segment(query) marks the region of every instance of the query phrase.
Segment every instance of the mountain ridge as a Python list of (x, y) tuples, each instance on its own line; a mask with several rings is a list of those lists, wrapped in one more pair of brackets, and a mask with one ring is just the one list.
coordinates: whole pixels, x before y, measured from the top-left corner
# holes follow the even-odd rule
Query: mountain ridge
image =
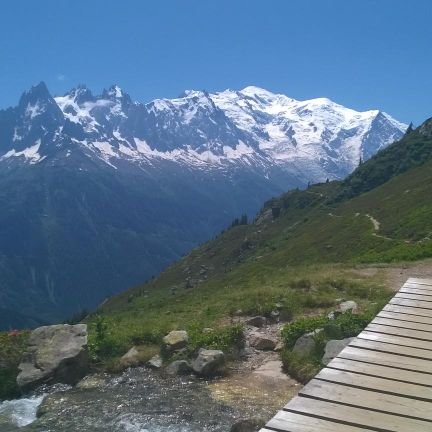
[[(222, 92), (217, 95), (201, 91), (186, 91), (184, 97), (171, 100), (156, 100), (146, 104), (135, 102), (118, 86), (112, 86), (96, 96), (83, 84), (62, 96), (52, 97), (46, 85), (41, 83), (23, 94), (17, 106), (0, 112), (0, 245), (0, 294), (3, 309), (20, 311), (32, 323), (38, 318), (45, 322), (59, 321), (80, 309), (94, 307), (105, 298), (155, 275), (195, 246), (213, 236), (241, 214), (254, 215), (264, 201), (289, 189), (306, 187), (309, 182), (345, 177), (358, 163), (361, 154), (366, 158), (403, 134), (402, 128), (377, 111), (366, 114), (358, 113), (323, 99), (313, 101), (310, 105), (250, 86), (242, 92)], [(0, 321), (0, 326), (14, 326), (14, 321)], [(22, 317), (16, 325), (23, 325)]]
[[(323, 98), (300, 101), (253, 86), (238, 91), (226, 90), (214, 93), (192, 90), (185, 91), (183, 97), (171, 99), (156, 99), (145, 104), (134, 102), (118, 85), (113, 85), (96, 97), (85, 85), (79, 85), (62, 96), (52, 97), (43, 82), (23, 94), (16, 110), (21, 124), (9, 128), (9, 138), (5, 132), (0, 137), (0, 148), (7, 150), (0, 155), (1, 161), (22, 156), (37, 164), (44, 155), (44, 135), (59, 146), (68, 146), (64, 141), (69, 141), (69, 152), (78, 149), (97, 157), (115, 169), (118, 159), (134, 163), (146, 163), (162, 158), (198, 166), (223, 166), (232, 162), (269, 167), (276, 165), (297, 175), (306, 183), (321, 180), (323, 176), (340, 179), (354, 169), (360, 159), (366, 160), (379, 150), (401, 137), (407, 126), (378, 110), (358, 112)], [(4, 125), (11, 112), (3, 109), (0, 113), (0, 123)], [(43, 124), (50, 115), (50, 128)]]

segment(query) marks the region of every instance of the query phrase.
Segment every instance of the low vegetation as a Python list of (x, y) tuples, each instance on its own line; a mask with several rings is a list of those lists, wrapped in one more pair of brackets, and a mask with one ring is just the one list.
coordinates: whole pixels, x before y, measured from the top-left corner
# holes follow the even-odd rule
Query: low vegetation
[(13, 331), (9, 332), (0, 332), (0, 400), (19, 396), (19, 390), (16, 384), (16, 378), (18, 374), (18, 365), (25, 349), (26, 348), (29, 335), (28, 331)]
[[(304, 317), (286, 325), (282, 331), (282, 336), (284, 347), (282, 354), (282, 361), (285, 369), (289, 375), (301, 382), (305, 383), (311, 379), (322, 367), (321, 360), (323, 356), (325, 347), (328, 341), (334, 339), (342, 339), (356, 336), (369, 324), (388, 298), (390, 294), (384, 295), (380, 302), (371, 304), (365, 312), (358, 314), (353, 314), (349, 312), (339, 315), (334, 319), (330, 319), (325, 315), (309, 317)], [(296, 341), (303, 335), (314, 331), (322, 328), (322, 331), (313, 336), (315, 343), (315, 348), (312, 353), (305, 355), (301, 355), (293, 351)]]

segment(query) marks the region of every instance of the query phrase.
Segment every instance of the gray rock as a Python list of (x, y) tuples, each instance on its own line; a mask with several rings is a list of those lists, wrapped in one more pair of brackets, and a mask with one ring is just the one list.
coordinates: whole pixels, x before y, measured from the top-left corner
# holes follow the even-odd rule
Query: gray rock
[(331, 320), (335, 320), (338, 316), (342, 314), (342, 312), (338, 311), (331, 311), (327, 316), (327, 318)]
[(187, 347), (188, 343), (188, 335), (186, 331), (180, 330), (182, 331), (172, 331), (163, 338), (163, 343), (161, 348), (164, 353), (170, 355), (175, 352)]
[(30, 336), (28, 349), (24, 354), (20, 365), (19, 366), (20, 372), (17, 378), (17, 384), (24, 391), (34, 388), (41, 384), (52, 384), (56, 383), (75, 384), (88, 372), (89, 362), (87, 347), (87, 326), (83, 324), (71, 325), (57, 325), (40, 327), (34, 330)]
[(192, 368), (195, 373), (200, 376), (210, 377), (222, 374), (225, 369), (225, 356), (223, 352), (219, 350), (215, 350), (199, 349), (198, 355), (192, 363)]
[(297, 354), (303, 356), (308, 356), (312, 354), (316, 347), (315, 336), (324, 330), (322, 329), (316, 329), (315, 331), (305, 334), (298, 338), (294, 346), (292, 351)]
[(278, 310), (274, 310), (270, 312), (270, 317), (271, 321), (275, 322), (279, 322), (280, 318), (280, 311)]
[(325, 351), (324, 355), (321, 362), (325, 365), (328, 365), (333, 358), (337, 357), (342, 350), (353, 340), (356, 338), (345, 338), (347, 339), (337, 340), (331, 340), (326, 344)]
[(147, 367), (151, 368), (152, 369), (159, 369), (162, 367), (163, 363), (163, 361), (160, 355), (155, 355), (146, 363)]
[(246, 323), (248, 325), (260, 328), (265, 326), (267, 322), (267, 319), (263, 316), (256, 316), (247, 320)]
[(185, 360), (178, 360), (171, 363), (171, 364), (166, 367), (165, 372), (169, 375), (177, 376), (178, 375), (186, 375), (192, 372), (192, 369), (189, 363)]
[(270, 336), (257, 332), (251, 332), (249, 336), (249, 345), (259, 350), (274, 350), (277, 344), (277, 340)]
[(345, 301), (339, 304), (339, 311), (343, 313), (348, 312), (346, 311), (356, 312), (358, 308), (358, 306), (356, 302), (352, 301)]

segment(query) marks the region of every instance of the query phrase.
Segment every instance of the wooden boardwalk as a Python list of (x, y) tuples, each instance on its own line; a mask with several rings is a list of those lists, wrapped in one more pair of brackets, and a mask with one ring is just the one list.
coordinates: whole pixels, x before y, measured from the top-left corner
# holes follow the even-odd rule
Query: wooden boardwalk
[(363, 432), (367, 431), (390, 432), (432, 432), (432, 279), (410, 278), (364, 331), (345, 348), (342, 352), (323, 369), (263, 428), (260, 432)]

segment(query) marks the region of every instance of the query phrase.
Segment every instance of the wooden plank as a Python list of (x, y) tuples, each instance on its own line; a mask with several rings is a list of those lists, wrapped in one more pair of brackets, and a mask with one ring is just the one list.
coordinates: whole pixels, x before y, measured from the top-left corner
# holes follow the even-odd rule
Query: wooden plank
[(405, 287), (415, 288), (427, 291), (431, 291), (432, 290), (432, 286), (431, 285), (427, 285), (415, 283), (405, 283), (401, 288), (401, 289)]
[[(396, 298), (394, 296), (390, 301), (389, 303), (394, 305), (405, 306), (406, 306), (412, 309), (424, 309), (429, 310), (429, 314), (431, 314), (432, 307), (432, 303), (428, 302), (412, 300)], [(413, 313), (415, 312), (414, 310)]]
[(279, 411), (273, 419), (268, 422), (266, 426), (273, 428), (272, 430), (264, 428), (259, 431), (262, 432), (274, 432), (275, 429), (279, 431), (298, 432), (318, 432), (316, 431), (325, 432), (367, 432), (371, 430), (345, 425), (327, 420), (320, 419), (300, 414), (282, 411)]
[(406, 293), (417, 294), (425, 296), (432, 296), (432, 290), (426, 290), (415, 288), (407, 287), (403, 287), (397, 292), (400, 293)]
[(382, 309), (385, 311), (400, 313), (406, 314), (409, 315), (418, 316), (431, 317), (432, 315), (430, 311), (431, 310), (417, 309), (403, 306), (390, 304), (388, 304)]
[(401, 416), (390, 414), (386, 414), (355, 407), (351, 407), (335, 403), (316, 400), (297, 396), (290, 403), (285, 409), (291, 412), (303, 413), (332, 420), (342, 421), (354, 426), (361, 426), (395, 432), (431, 432), (432, 426), (430, 422), (419, 420), (409, 419)]
[(384, 325), (374, 324), (372, 323), (367, 326), (365, 330), (369, 331), (374, 332), (399, 336), (421, 340), (428, 341), (432, 341), (432, 334), (428, 332), (422, 331), (418, 331), (410, 329), (406, 329), (398, 327), (393, 327)]
[(301, 390), (298, 395), (263, 428), (261, 432), (355, 432), (359, 431), (392, 432), (432, 432), (432, 279), (409, 278), (407, 281), (371, 323), (344, 349)]
[(363, 361), (375, 364), (399, 368), (415, 371), (432, 374), (432, 362), (429, 360), (418, 359), (409, 357), (386, 353), (377, 352), (348, 346), (339, 354), (338, 358), (344, 358), (352, 360)]
[(432, 360), (432, 351), (418, 348), (408, 347), (387, 343), (378, 342), (359, 338), (355, 338), (348, 346), (354, 346), (359, 348), (368, 349), (380, 352), (385, 352), (394, 354), (414, 357), (421, 358), (428, 360)]
[(377, 316), (378, 317), (393, 319), (417, 323), (428, 324), (432, 325), (432, 316), (431, 318), (427, 317), (417, 316), (392, 312), (387, 312), (386, 310), (382, 310)]
[[(432, 421), (432, 389), (423, 387), (424, 393), (428, 393), (429, 398), (428, 401), (416, 400), (408, 397), (391, 394), (387, 394), (379, 391), (351, 387), (343, 384), (324, 381), (317, 379), (313, 379), (299, 392), (299, 396), (306, 396), (332, 402), (338, 402), (361, 408), (376, 410), (387, 413), (422, 419)], [(402, 386), (396, 382), (389, 381), (390, 387), (394, 392), (399, 393), (398, 388)], [(432, 431), (432, 423), (430, 426)]]
[(400, 292), (399, 292), (393, 297), (396, 298), (403, 298), (413, 300), (417, 300), (429, 302), (432, 302), (432, 296), (427, 296), (416, 294)]
[[(408, 383), (419, 384), (423, 386), (428, 386), (432, 387), (432, 375), (422, 373), (413, 371), (407, 371), (391, 367), (367, 363), (346, 359), (334, 358), (329, 364), (325, 370), (331, 368), (362, 375), (371, 375), (373, 379), (380, 378), (397, 381), (400, 381)], [(363, 379), (367, 379), (364, 376)], [(405, 385), (403, 382), (401, 385)]]
[(416, 323), (394, 319), (385, 318), (381, 317), (376, 317), (370, 324), (384, 325), (403, 328), (426, 332), (430, 333), (430, 337), (432, 338), (432, 325), (428, 324)]
[(432, 278), (419, 278), (411, 277), (407, 279), (407, 283), (415, 283), (428, 285), (432, 286)]
[(417, 348), (428, 350), (432, 351), (432, 342), (420, 340), (404, 337), (397, 335), (389, 335), (380, 333), (370, 332), (365, 330), (356, 337), (359, 339), (364, 339), (383, 343), (384, 344), (394, 344), (402, 346)]

